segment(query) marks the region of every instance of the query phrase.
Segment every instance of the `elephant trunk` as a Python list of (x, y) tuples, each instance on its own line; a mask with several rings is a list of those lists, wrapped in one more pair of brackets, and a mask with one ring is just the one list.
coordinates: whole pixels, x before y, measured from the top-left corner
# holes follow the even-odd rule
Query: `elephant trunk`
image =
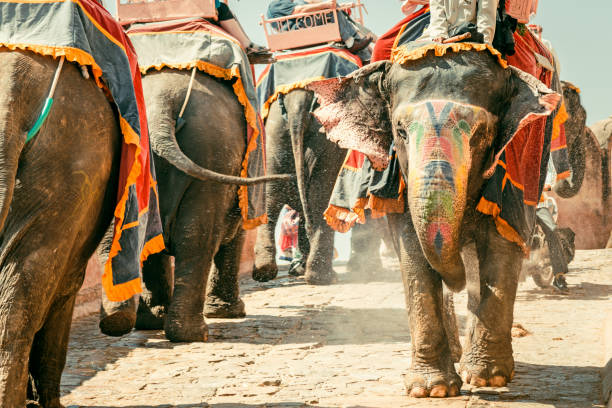
[[(454, 291), (461, 291), (465, 285), (465, 268), (460, 254), (461, 250), (459, 234), (467, 198), (458, 194), (451, 188), (447, 186), (441, 187), (418, 190), (408, 187), (408, 197), (412, 220), (424, 254), (432, 268), (438, 272), (448, 287)], [(430, 180), (437, 184), (438, 180)]]
[(308, 205), (306, 179), (305, 175), (304, 144), (304, 136), (311, 120), (314, 120), (310, 113), (314, 97), (314, 93), (310, 91), (298, 91), (291, 92), (291, 104), (285, 105), (285, 98), (281, 97), (279, 101), (287, 112), (288, 121), (294, 159), (299, 194), (302, 205), (302, 216), (304, 217), (306, 233), (310, 236), (312, 227)]
[(573, 142), (568, 145), (568, 152), (571, 168), (572, 170), (570, 179), (564, 179), (555, 184), (553, 190), (560, 198), (570, 198), (575, 196), (580, 190), (585, 176), (586, 160), (586, 151), (584, 143), (585, 134), (583, 131), (583, 134), (574, 138)]
[(163, 104), (161, 103), (157, 105), (158, 112), (153, 112), (149, 114), (150, 141), (153, 152), (166, 160), (175, 167), (191, 177), (205, 181), (213, 181), (224, 184), (248, 186), (275, 181), (283, 181), (292, 180), (295, 176), (287, 174), (249, 178), (245, 178), (218, 173), (201, 167), (195, 163), (183, 152), (178, 144), (175, 133), (175, 122), (170, 104)]

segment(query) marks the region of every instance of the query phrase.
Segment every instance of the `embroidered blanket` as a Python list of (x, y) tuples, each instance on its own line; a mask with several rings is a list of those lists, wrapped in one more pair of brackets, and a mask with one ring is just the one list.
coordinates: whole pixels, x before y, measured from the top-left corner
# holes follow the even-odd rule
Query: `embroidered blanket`
[(145, 109), (140, 76), (136, 55), (130, 42), (121, 27), (105, 9), (94, 0), (72, 0), (22, 1), (0, 1), (0, 46), (11, 50), (20, 49), (55, 58), (65, 56), (67, 60), (90, 68), (97, 85), (109, 93), (117, 108), (123, 140), (121, 151), (120, 177), (114, 223), (114, 235), (109, 258), (104, 268), (103, 285), (110, 300), (121, 301), (141, 292), (140, 267), (147, 256), (164, 249), (158, 205), (154, 170), (152, 166)]
[[(498, 230), (505, 238), (518, 244), (526, 251), (535, 223), (535, 210), (543, 189), (549, 157), (552, 157), (558, 179), (569, 176), (569, 170), (564, 132), (562, 126), (568, 116), (561, 104), (549, 117), (539, 119), (517, 133), (501, 154), (493, 175), (486, 184), (477, 207), (479, 211), (494, 218)], [(362, 153), (350, 152), (337, 180), (325, 217), (330, 226), (339, 231), (347, 231), (357, 222), (363, 223), (366, 219), (363, 215), (365, 209), (371, 209), (374, 216), (381, 216), (388, 212), (404, 213), (404, 187), (395, 178), (400, 176), (395, 155), (390, 151), (391, 162), (388, 168), (381, 172), (372, 169), (368, 159)], [(392, 61), (399, 64), (418, 59), (431, 52), (441, 56), (448, 52), (458, 52), (469, 49), (491, 53), (503, 67), (507, 67), (507, 63), (498, 52), (489, 45), (468, 43), (442, 44), (429, 43), (421, 44), (410, 43), (406, 46), (400, 46), (393, 51)], [(541, 64), (533, 64), (534, 59), (510, 60), (520, 68), (530, 65), (520, 61), (531, 61), (532, 74), (554, 90), (561, 94), (560, 82), (555, 72), (546, 71)], [(538, 50), (553, 64), (551, 54), (543, 47)], [(521, 36), (530, 41), (530, 46), (536, 45), (535, 38), (528, 33)], [(381, 182), (387, 185), (387, 190), (379, 188)], [(517, 40), (517, 48), (523, 46)]]
[[(141, 72), (144, 76), (153, 69), (160, 70), (164, 67), (186, 70), (196, 68), (214, 77), (233, 82), (232, 86), (237, 98), (243, 107), (247, 124), (247, 145), (241, 175), (243, 177), (256, 177), (265, 175), (264, 141), (263, 128), (257, 109), (257, 101), (252, 70), (247, 58), (238, 41), (217, 26), (203, 19), (196, 18), (183, 20), (133, 25), (127, 32), (137, 52)], [(242, 215), (244, 229), (252, 229), (267, 222), (264, 196), (265, 184), (250, 186), (240, 186), (238, 191), (239, 203)]]
[(287, 94), (293, 90), (305, 88), (309, 83), (319, 80), (346, 76), (362, 66), (360, 58), (345, 49), (326, 46), (314, 47), (297, 51), (290, 51), (275, 56), (278, 61), (265, 67), (257, 83), (257, 92), (260, 105), (259, 109), (264, 122), (268, 115), (270, 106), (281, 95)]

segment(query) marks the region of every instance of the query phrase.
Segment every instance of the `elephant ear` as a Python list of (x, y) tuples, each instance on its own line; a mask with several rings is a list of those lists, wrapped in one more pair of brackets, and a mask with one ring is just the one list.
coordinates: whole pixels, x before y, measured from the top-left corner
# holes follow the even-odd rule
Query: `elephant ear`
[(389, 61), (383, 61), (366, 66), (343, 78), (337, 78), (319, 81), (310, 84), (306, 87), (318, 95), (320, 107), (313, 113), (325, 129), (328, 139), (343, 148), (356, 150), (367, 155), (374, 167), (379, 170), (384, 169), (389, 164), (389, 151), (392, 141), (392, 133), (387, 100), (384, 84), (385, 75), (390, 65)]
[(510, 100), (509, 105), (502, 116), (499, 128), (499, 133), (495, 148), (495, 159), (492, 166), (485, 172), (485, 177), (489, 177), (493, 174), (497, 161), (506, 147), (517, 133), (534, 121), (552, 114), (560, 102), (562, 97), (557, 93), (547, 87), (535, 77), (515, 67), (511, 66), (512, 74), (510, 77), (511, 85), (510, 87), (513, 91), (513, 95)]

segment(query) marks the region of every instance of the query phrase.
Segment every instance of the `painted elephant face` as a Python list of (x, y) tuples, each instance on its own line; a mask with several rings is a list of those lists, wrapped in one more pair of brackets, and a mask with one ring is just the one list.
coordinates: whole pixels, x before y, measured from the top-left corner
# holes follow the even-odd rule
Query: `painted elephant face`
[(394, 111), (393, 120), (397, 127), (396, 146), (402, 146), (398, 150), (400, 161), (408, 164), (404, 172), (407, 176), (407, 196), (411, 211), (413, 223), (422, 240), (422, 245), (431, 264), (437, 268), (455, 261), (453, 257), (459, 252), (459, 231), (465, 209), (469, 177), (473, 156), (471, 141), (473, 137), (483, 139), (490, 146), (497, 118), (481, 107), (453, 102), (448, 100), (429, 100), (415, 104), (403, 105)]
[(407, 186), (407, 196), (411, 216), (424, 253), (432, 267), (438, 271), (450, 287), (459, 289), (464, 282), (464, 269), (460, 254), (460, 229), (468, 202), (476, 202), (485, 178), (491, 174), (497, 159), (516, 132), (536, 118), (551, 114), (561, 98), (534, 78), (520, 71), (501, 67), (490, 54), (482, 52), (462, 52), (443, 57), (427, 56), (406, 66), (382, 62), (363, 68), (345, 79), (322, 81), (308, 86), (319, 95), (321, 107), (315, 114), (327, 131), (328, 138), (343, 147), (355, 149), (367, 154), (375, 168), (384, 168), (388, 163), (388, 151), (393, 141)]

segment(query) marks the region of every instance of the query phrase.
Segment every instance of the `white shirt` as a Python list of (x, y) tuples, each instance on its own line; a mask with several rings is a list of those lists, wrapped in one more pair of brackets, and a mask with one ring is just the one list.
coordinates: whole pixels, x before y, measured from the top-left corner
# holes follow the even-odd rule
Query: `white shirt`
[(495, 33), (496, 17), (496, 13), (498, 5), (498, 0), (430, 0), (431, 18), (431, 24), (420, 39), (433, 39), (441, 37), (448, 38), (448, 33), (450, 29), (458, 26), (464, 23), (473, 23), (478, 27), (478, 31), (483, 34), (485, 43), (491, 44)]

